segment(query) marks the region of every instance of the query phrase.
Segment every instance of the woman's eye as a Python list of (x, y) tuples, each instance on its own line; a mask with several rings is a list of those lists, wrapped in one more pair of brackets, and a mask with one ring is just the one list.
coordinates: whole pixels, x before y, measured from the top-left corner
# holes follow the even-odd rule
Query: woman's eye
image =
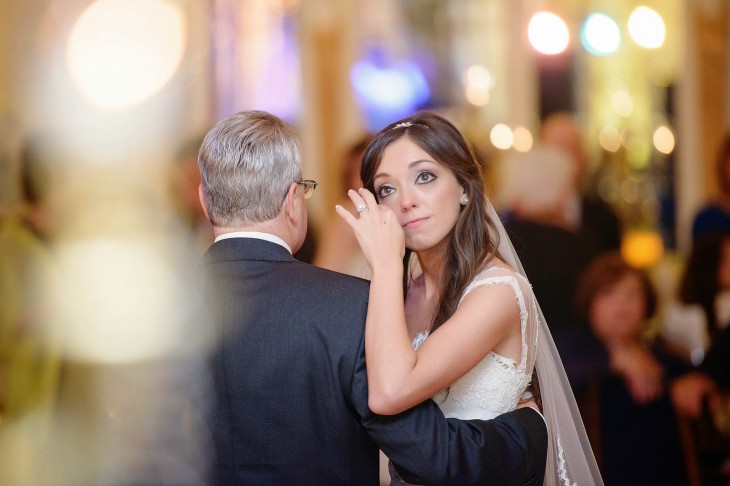
[(427, 183), (435, 179), (436, 177), (433, 173), (425, 171), (424, 172), (420, 172), (417, 176), (416, 181), (416, 183)]
[(394, 192), (394, 188), (390, 186), (382, 186), (377, 190), (377, 194), (380, 199), (384, 198), (388, 196)]

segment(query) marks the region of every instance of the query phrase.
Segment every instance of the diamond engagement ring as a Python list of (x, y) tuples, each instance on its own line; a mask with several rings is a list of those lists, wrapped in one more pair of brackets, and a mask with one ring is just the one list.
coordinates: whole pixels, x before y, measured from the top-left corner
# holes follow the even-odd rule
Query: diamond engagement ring
[(368, 208), (367, 207), (366, 204), (359, 204), (356, 209), (358, 213), (364, 212), (363, 211)]

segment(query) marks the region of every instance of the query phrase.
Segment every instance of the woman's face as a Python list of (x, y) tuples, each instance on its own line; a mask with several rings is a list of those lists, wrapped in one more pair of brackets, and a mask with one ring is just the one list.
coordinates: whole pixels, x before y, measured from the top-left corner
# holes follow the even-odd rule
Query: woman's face
[(604, 341), (633, 339), (639, 336), (643, 329), (646, 311), (646, 300), (643, 287), (640, 278), (634, 274), (626, 274), (614, 283), (599, 290), (594, 297), (589, 310), (590, 324), (595, 334)]
[(382, 158), (374, 177), (375, 194), (379, 203), (387, 206), (394, 211), (405, 233), (405, 244), (407, 248), (416, 251), (428, 250), (443, 244), (458, 220), (461, 207), (460, 200), (464, 192), (451, 170), (435, 160), (406, 136), (399, 139), (392, 143), (384, 150)]

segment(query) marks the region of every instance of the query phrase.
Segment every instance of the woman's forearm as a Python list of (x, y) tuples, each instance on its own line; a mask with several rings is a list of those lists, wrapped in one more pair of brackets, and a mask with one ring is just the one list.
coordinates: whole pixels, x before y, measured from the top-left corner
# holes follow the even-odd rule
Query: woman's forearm
[(374, 266), (370, 289), (370, 294), (365, 333), (365, 341), (369, 396), (369, 405), (372, 411), (381, 414), (395, 414), (411, 406), (403, 404), (403, 393), (417, 360), (417, 354), (413, 349), (406, 325), (402, 281), (403, 270), (400, 262), (383, 262)]

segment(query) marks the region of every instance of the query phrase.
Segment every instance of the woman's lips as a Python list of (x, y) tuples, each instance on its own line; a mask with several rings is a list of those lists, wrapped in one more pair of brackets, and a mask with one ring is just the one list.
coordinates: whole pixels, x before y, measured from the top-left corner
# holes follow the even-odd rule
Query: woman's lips
[(404, 229), (413, 229), (418, 227), (422, 225), (429, 218), (419, 218), (414, 220), (410, 221), (404, 225), (403, 226)]

